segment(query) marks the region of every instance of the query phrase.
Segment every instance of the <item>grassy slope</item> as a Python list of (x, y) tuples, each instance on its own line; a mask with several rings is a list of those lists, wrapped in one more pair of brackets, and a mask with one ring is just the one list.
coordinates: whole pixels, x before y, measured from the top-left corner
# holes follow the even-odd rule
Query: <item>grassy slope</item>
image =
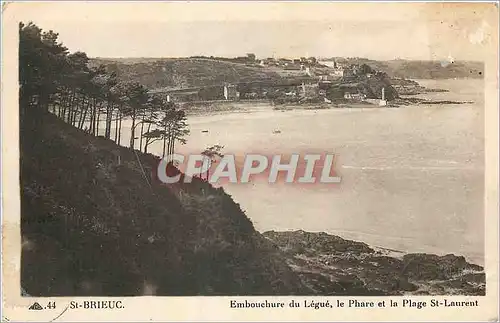
[(167, 187), (151, 179), (151, 172), (157, 165), (158, 159), (151, 155), (138, 154), (151, 186), (146, 181), (134, 151), (115, 145), (112, 141), (88, 135), (64, 123), (52, 115), (44, 115), (39, 130), (21, 131), (21, 188), (23, 249), (22, 258), (22, 285), (30, 295), (141, 295), (145, 294), (180, 295), (293, 294), (302, 290), (301, 283), (281, 258), (279, 250), (255, 231), (252, 224), (239, 207), (222, 189), (216, 189), (196, 179), (192, 184), (181, 184)]
[(188, 88), (223, 84), (225, 82), (236, 82), (279, 79), (280, 75), (274, 71), (254, 66), (247, 66), (243, 64), (206, 59), (194, 59), (185, 58), (181, 59), (161, 59), (150, 61), (146, 60), (126, 62), (97, 59), (92, 60), (92, 64), (106, 64), (112, 71), (116, 71), (119, 77), (123, 80), (134, 80), (151, 89), (160, 88), (183, 87)]

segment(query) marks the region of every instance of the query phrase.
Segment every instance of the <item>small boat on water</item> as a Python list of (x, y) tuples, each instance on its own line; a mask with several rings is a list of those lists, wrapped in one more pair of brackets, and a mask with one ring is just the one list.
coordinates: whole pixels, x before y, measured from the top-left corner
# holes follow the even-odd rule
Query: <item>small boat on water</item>
[(275, 130), (274, 129), (273, 134), (279, 134), (282, 132), (279, 130)]
[(204, 133), (208, 133), (210, 131), (206, 130), (202, 130), (201, 132)]

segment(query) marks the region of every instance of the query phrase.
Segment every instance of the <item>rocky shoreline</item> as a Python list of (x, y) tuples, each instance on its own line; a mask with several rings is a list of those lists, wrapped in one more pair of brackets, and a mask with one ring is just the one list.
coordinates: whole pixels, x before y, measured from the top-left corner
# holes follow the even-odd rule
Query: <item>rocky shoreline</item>
[(413, 105), (455, 105), (473, 103), (466, 101), (436, 100), (414, 97), (418, 95), (437, 92), (448, 92), (450, 90), (434, 88), (428, 88), (421, 85), (416, 81), (405, 79), (391, 78), (391, 85), (397, 92), (399, 96), (388, 102), (386, 106), (381, 106), (371, 103), (363, 101), (356, 101), (340, 98), (327, 103), (320, 99), (301, 102), (285, 102), (277, 103), (272, 100), (260, 100), (197, 102), (192, 103), (188, 102), (181, 105), (188, 115), (199, 115), (242, 112), (246, 113), (258, 111), (267, 106), (271, 109), (276, 111), (309, 110), (323, 110), (343, 108), (398, 108)]
[(474, 102), (470, 101), (463, 101), (441, 100), (433, 100), (411, 97), (400, 97), (390, 104), (396, 106), (406, 105), (404, 106), (411, 105), (451, 105), (470, 104)]
[(418, 82), (408, 79), (392, 78), (390, 81), (392, 86), (398, 93), (398, 95), (416, 95), (437, 92), (450, 92), (445, 89), (429, 88), (422, 86)]
[(300, 230), (285, 232), (267, 231), (262, 234), (285, 254), (287, 263), (309, 288), (320, 295), (485, 295), (485, 273), (483, 267), (467, 262), (464, 257), (451, 254), (440, 256), (431, 254), (417, 253), (402, 254), (401, 257), (394, 257), (390, 251), (377, 250), (364, 243), (345, 239), (325, 233), (313, 233)]

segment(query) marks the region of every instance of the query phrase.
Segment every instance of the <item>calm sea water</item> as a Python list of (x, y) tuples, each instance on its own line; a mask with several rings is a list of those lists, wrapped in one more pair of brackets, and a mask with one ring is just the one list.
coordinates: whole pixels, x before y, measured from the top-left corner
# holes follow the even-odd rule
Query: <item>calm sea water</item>
[[(439, 100), (470, 101), (474, 103), (458, 105), (425, 105), (380, 109), (341, 109), (306, 111), (274, 111), (267, 107), (262, 107), (250, 113), (230, 113), (207, 116), (192, 116), (188, 118), (191, 131), (187, 144), (179, 148), (179, 152), (200, 152), (210, 145), (221, 144), (226, 152), (241, 154), (255, 152), (288, 154), (324, 151), (337, 154), (336, 169), (343, 179), (340, 185), (309, 188), (299, 185), (256, 182), (249, 184), (226, 184), (225, 189), (243, 208), (258, 231), (302, 229), (308, 231), (322, 231), (365, 242), (372, 245), (410, 252), (451, 253), (464, 256), (478, 264), (484, 264), (484, 225), (483, 204), (484, 182), (484, 104), (482, 80), (440, 80), (436, 81), (418, 81), (424, 86), (447, 89), (448, 93), (431, 93), (419, 96)], [(160, 153), (161, 145), (155, 145), (150, 151)], [(278, 128), (282, 133), (273, 134)]]

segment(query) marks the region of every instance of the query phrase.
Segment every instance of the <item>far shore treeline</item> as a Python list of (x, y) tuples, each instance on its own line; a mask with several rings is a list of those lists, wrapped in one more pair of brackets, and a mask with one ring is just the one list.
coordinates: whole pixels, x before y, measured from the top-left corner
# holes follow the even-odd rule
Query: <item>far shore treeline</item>
[[(184, 111), (180, 110), (163, 95), (158, 93), (148, 93), (148, 89), (136, 81), (120, 81), (115, 72), (109, 72), (104, 65), (89, 67), (89, 58), (86, 53), (80, 51), (72, 53), (58, 40), (58, 33), (51, 30), (46, 32), (31, 22), (27, 24), (20, 23), (19, 28), (20, 39), (19, 44), (19, 76), (20, 90), (19, 94), (21, 127), (35, 126), (40, 119), (36, 115), (41, 112), (51, 112), (66, 122), (95, 136), (102, 136), (121, 144), (122, 124), (123, 119), (131, 120), (131, 134), (128, 147), (146, 152), (152, 143), (161, 140), (163, 144), (163, 157), (174, 152), (176, 142), (185, 143), (184, 138), (189, 132)], [(104, 128), (104, 133), (99, 131)]]

